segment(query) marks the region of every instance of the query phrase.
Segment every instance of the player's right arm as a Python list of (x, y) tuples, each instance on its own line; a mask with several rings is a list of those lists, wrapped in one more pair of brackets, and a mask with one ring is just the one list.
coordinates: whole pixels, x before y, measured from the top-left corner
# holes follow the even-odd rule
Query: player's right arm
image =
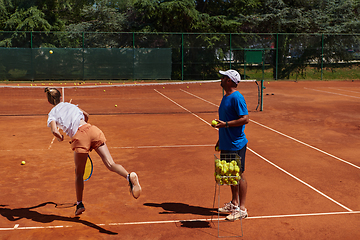
[(53, 119), (53, 121), (51, 121), (50, 126), (52, 134), (59, 140), (57, 141), (61, 141), (60, 142), (64, 140), (64, 136), (60, 133), (56, 125), (56, 123)]
[(79, 108), (83, 113), (85, 118), (84, 121), (87, 122), (88, 122), (89, 116), (89, 114), (83, 110)]

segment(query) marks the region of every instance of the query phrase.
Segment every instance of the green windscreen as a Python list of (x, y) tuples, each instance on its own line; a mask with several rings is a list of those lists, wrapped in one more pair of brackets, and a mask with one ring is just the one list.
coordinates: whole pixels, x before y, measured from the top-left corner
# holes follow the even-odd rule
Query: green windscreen
[(73, 80), (74, 79), (171, 79), (172, 54), (170, 48), (141, 48), (137, 49), (129, 48), (0, 48), (0, 75), (1, 80), (32, 80), (55, 79)]

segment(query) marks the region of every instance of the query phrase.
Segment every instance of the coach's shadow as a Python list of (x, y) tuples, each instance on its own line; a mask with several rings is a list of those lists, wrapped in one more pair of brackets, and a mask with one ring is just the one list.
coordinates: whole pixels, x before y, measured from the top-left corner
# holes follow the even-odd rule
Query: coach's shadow
[(98, 230), (99, 232), (114, 235), (119, 233), (109, 231), (105, 229), (100, 227), (95, 224), (88, 221), (82, 220), (78, 217), (66, 217), (57, 215), (49, 214), (43, 214), (36, 211), (32, 210), (33, 209), (45, 206), (48, 204), (52, 204), (57, 205), (53, 202), (46, 202), (33, 207), (25, 208), (17, 208), (13, 209), (5, 207), (8, 205), (0, 205), (0, 215), (6, 218), (10, 221), (16, 221), (22, 219), (29, 219), (36, 222), (45, 223), (49, 223), (55, 221), (59, 221), (79, 223)]
[(187, 204), (181, 203), (166, 202), (164, 203), (159, 203), (161, 204), (155, 203), (144, 203), (145, 206), (152, 207), (162, 208), (164, 210), (160, 212), (158, 213), (160, 214), (191, 214), (205, 216), (213, 216), (218, 214), (217, 209), (215, 208), (208, 208), (197, 206), (192, 206)]

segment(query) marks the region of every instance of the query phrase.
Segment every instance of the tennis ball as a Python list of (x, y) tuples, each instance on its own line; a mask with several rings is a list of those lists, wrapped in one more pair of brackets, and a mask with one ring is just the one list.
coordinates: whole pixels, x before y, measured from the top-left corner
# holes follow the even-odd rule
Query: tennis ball
[(218, 146), (216, 146), (215, 149), (215, 151), (220, 151)]
[(221, 176), (219, 175), (217, 175), (215, 176), (215, 180), (218, 184), (220, 182), (221, 178)]
[(23, 161), (22, 160), (21, 165), (25, 165), (26, 163), (27, 162)]
[(115, 106), (116, 107), (117, 107), (116, 103)]
[(51, 50), (48, 52), (51, 54), (53, 54), (53, 51)]
[(213, 126), (215, 126), (219, 123), (215, 120), (212, 120), (211, 125)]

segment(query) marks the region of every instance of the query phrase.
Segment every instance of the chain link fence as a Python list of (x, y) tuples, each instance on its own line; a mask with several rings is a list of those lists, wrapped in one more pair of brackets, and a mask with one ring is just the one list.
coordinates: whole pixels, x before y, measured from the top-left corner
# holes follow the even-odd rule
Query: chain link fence
[(0, 80), (89, 80), (93, 79), (126, 80), (131, 79), (210, 80), (219, 78), (218, 69), (237, 69), (241, 74), (243, 79), (270, 80), (280, 80), (284, 79), (301, 80), (360, 79), (359, 65), (360, 61), (360, 34), (238, 34), (224, 33), (204, 34), (182, 33), (101, 33), (79, 32), (0, 32)]

